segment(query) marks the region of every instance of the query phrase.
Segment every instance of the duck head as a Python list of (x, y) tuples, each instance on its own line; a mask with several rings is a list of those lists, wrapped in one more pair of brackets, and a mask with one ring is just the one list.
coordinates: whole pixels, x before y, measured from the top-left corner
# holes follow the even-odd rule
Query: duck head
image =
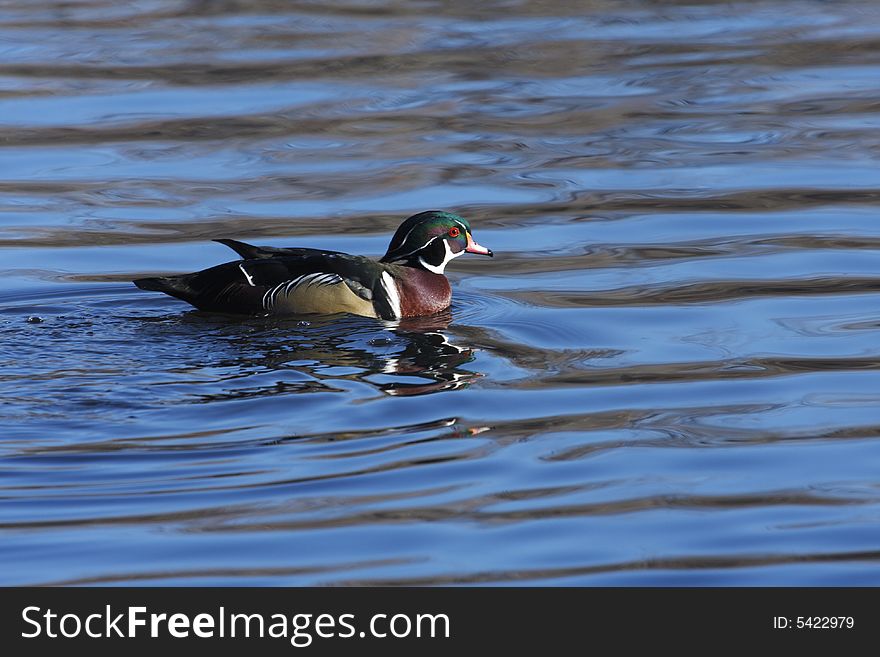
[(478, 244), (473, 240), (468, 222), (460, 216), (453, 213), (441, 211), (427, 211), (412, 216), (405, 220), (397, 230), (390, 243), (387, 252), (379, 261), (385, 263), (397, 263), (422, 269), (438, 274), (443, 274), (446, 265), (453, 259), (465, 253), (474, 253), (493, 257), (492, 251)]

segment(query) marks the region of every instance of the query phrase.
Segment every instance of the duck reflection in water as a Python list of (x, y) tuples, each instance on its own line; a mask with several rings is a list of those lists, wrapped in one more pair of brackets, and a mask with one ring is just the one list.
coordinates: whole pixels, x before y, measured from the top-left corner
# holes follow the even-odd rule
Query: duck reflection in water
[(410, 376), (433, 380), (425, 383), (404, 383), (397, 381), (377, 384), (380, 390), (391, 395), (417, 395), (460, 388), (481, 375), (476, 372), (460, 369), (461, 365), (475, 360), (474, 351), (470, 348), (453, 344), (445, 333), (451, 320), (451, 314), (448, 310), (438, 316), (404, 319), (393, 331), (403, 343), (403, 350), (384, 357), (383, 375)]
[[(243, 323), (238, 317), (234, 324), (217, 315), (195, 311), (186, 315), (185, 324), (196, 324), (203, 339), (222, 332), (226, 346), (235, 345), (236, 356), (230, 360), (230, 349), (220, 350), (226, 357), (213, 365), (224, 368), (234, 366), (237, 380), (255, 373), (294, 371), (307, 375), (308, 380), (280, 381), (271, 386), (248, 387), (227, 391), (221, 395), (225, 400), (302, 392), (334, 391), (333, 381), (352, 380), (366, 383), (386, 394), (396, 396), (414, 396), (461, 388), (482, 374), (461, 367), (474, 360), (474, 349), (452, 343), (447, 332), (453, 314), (448, 310), (432, 316), (406, 319), (394, 322), (349, 316), (306, 316), (250, 319)], [(205, 333), (205, 323), (213, 326)], [(219, 396), (213, 393), (211, 401)]]

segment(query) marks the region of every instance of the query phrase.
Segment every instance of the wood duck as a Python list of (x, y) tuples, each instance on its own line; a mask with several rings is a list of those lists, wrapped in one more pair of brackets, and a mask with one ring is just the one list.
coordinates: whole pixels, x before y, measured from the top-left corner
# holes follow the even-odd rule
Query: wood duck
[(233, 249), (242, 259), (184, 275), (136, 279), (133, 284), (144, 290), (159, 291), (186, 301), (200, 310), (229, 313), (256, 314), (324, 314), (347, 313), (390, 320), (435, 314), (451, 304), (451, 289), (443, 270), (451, 260), (467, 252), (493, 257), (493, 252), (473, 240), (468, 222), (457, 214), (441, 211), (426, 211), (407, 218), (396, 231), (384, 256), (378, 261), (365, 257), (318, 249), (262, 247), (228, 239), (214, 240)]

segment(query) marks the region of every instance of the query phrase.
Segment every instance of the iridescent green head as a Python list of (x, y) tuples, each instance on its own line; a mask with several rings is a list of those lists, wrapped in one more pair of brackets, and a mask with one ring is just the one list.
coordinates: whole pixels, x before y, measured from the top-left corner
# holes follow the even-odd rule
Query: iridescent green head
[(380, 261), (388, 263), (395, 262), (428, 270), (441, 275), (449, 261), (467, 252), (493, 256), (492, 251), (479, 245), (473, 240), (468, 222), (462, 217), (453, 213), (442, 211), (427, 211), (412, 216), (405, 220), (397, 230), (390, 243), (388, 250)]

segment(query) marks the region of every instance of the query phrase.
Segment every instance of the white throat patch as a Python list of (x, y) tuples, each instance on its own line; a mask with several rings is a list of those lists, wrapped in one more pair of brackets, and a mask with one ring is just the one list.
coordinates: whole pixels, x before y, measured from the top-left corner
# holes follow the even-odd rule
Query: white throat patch
[(448, 241), (444, 239), (443, 242), (446, 253), (443, 262), (438, 265), (433, 265), (426, 262), (420, 255), (419, 260), (420, 264), (427, 270), (437, 274), (443, 274), (446, 266), (451, 260), (464, 254), (464, 250), (457, 253), (453, 253), (449, 246)]

